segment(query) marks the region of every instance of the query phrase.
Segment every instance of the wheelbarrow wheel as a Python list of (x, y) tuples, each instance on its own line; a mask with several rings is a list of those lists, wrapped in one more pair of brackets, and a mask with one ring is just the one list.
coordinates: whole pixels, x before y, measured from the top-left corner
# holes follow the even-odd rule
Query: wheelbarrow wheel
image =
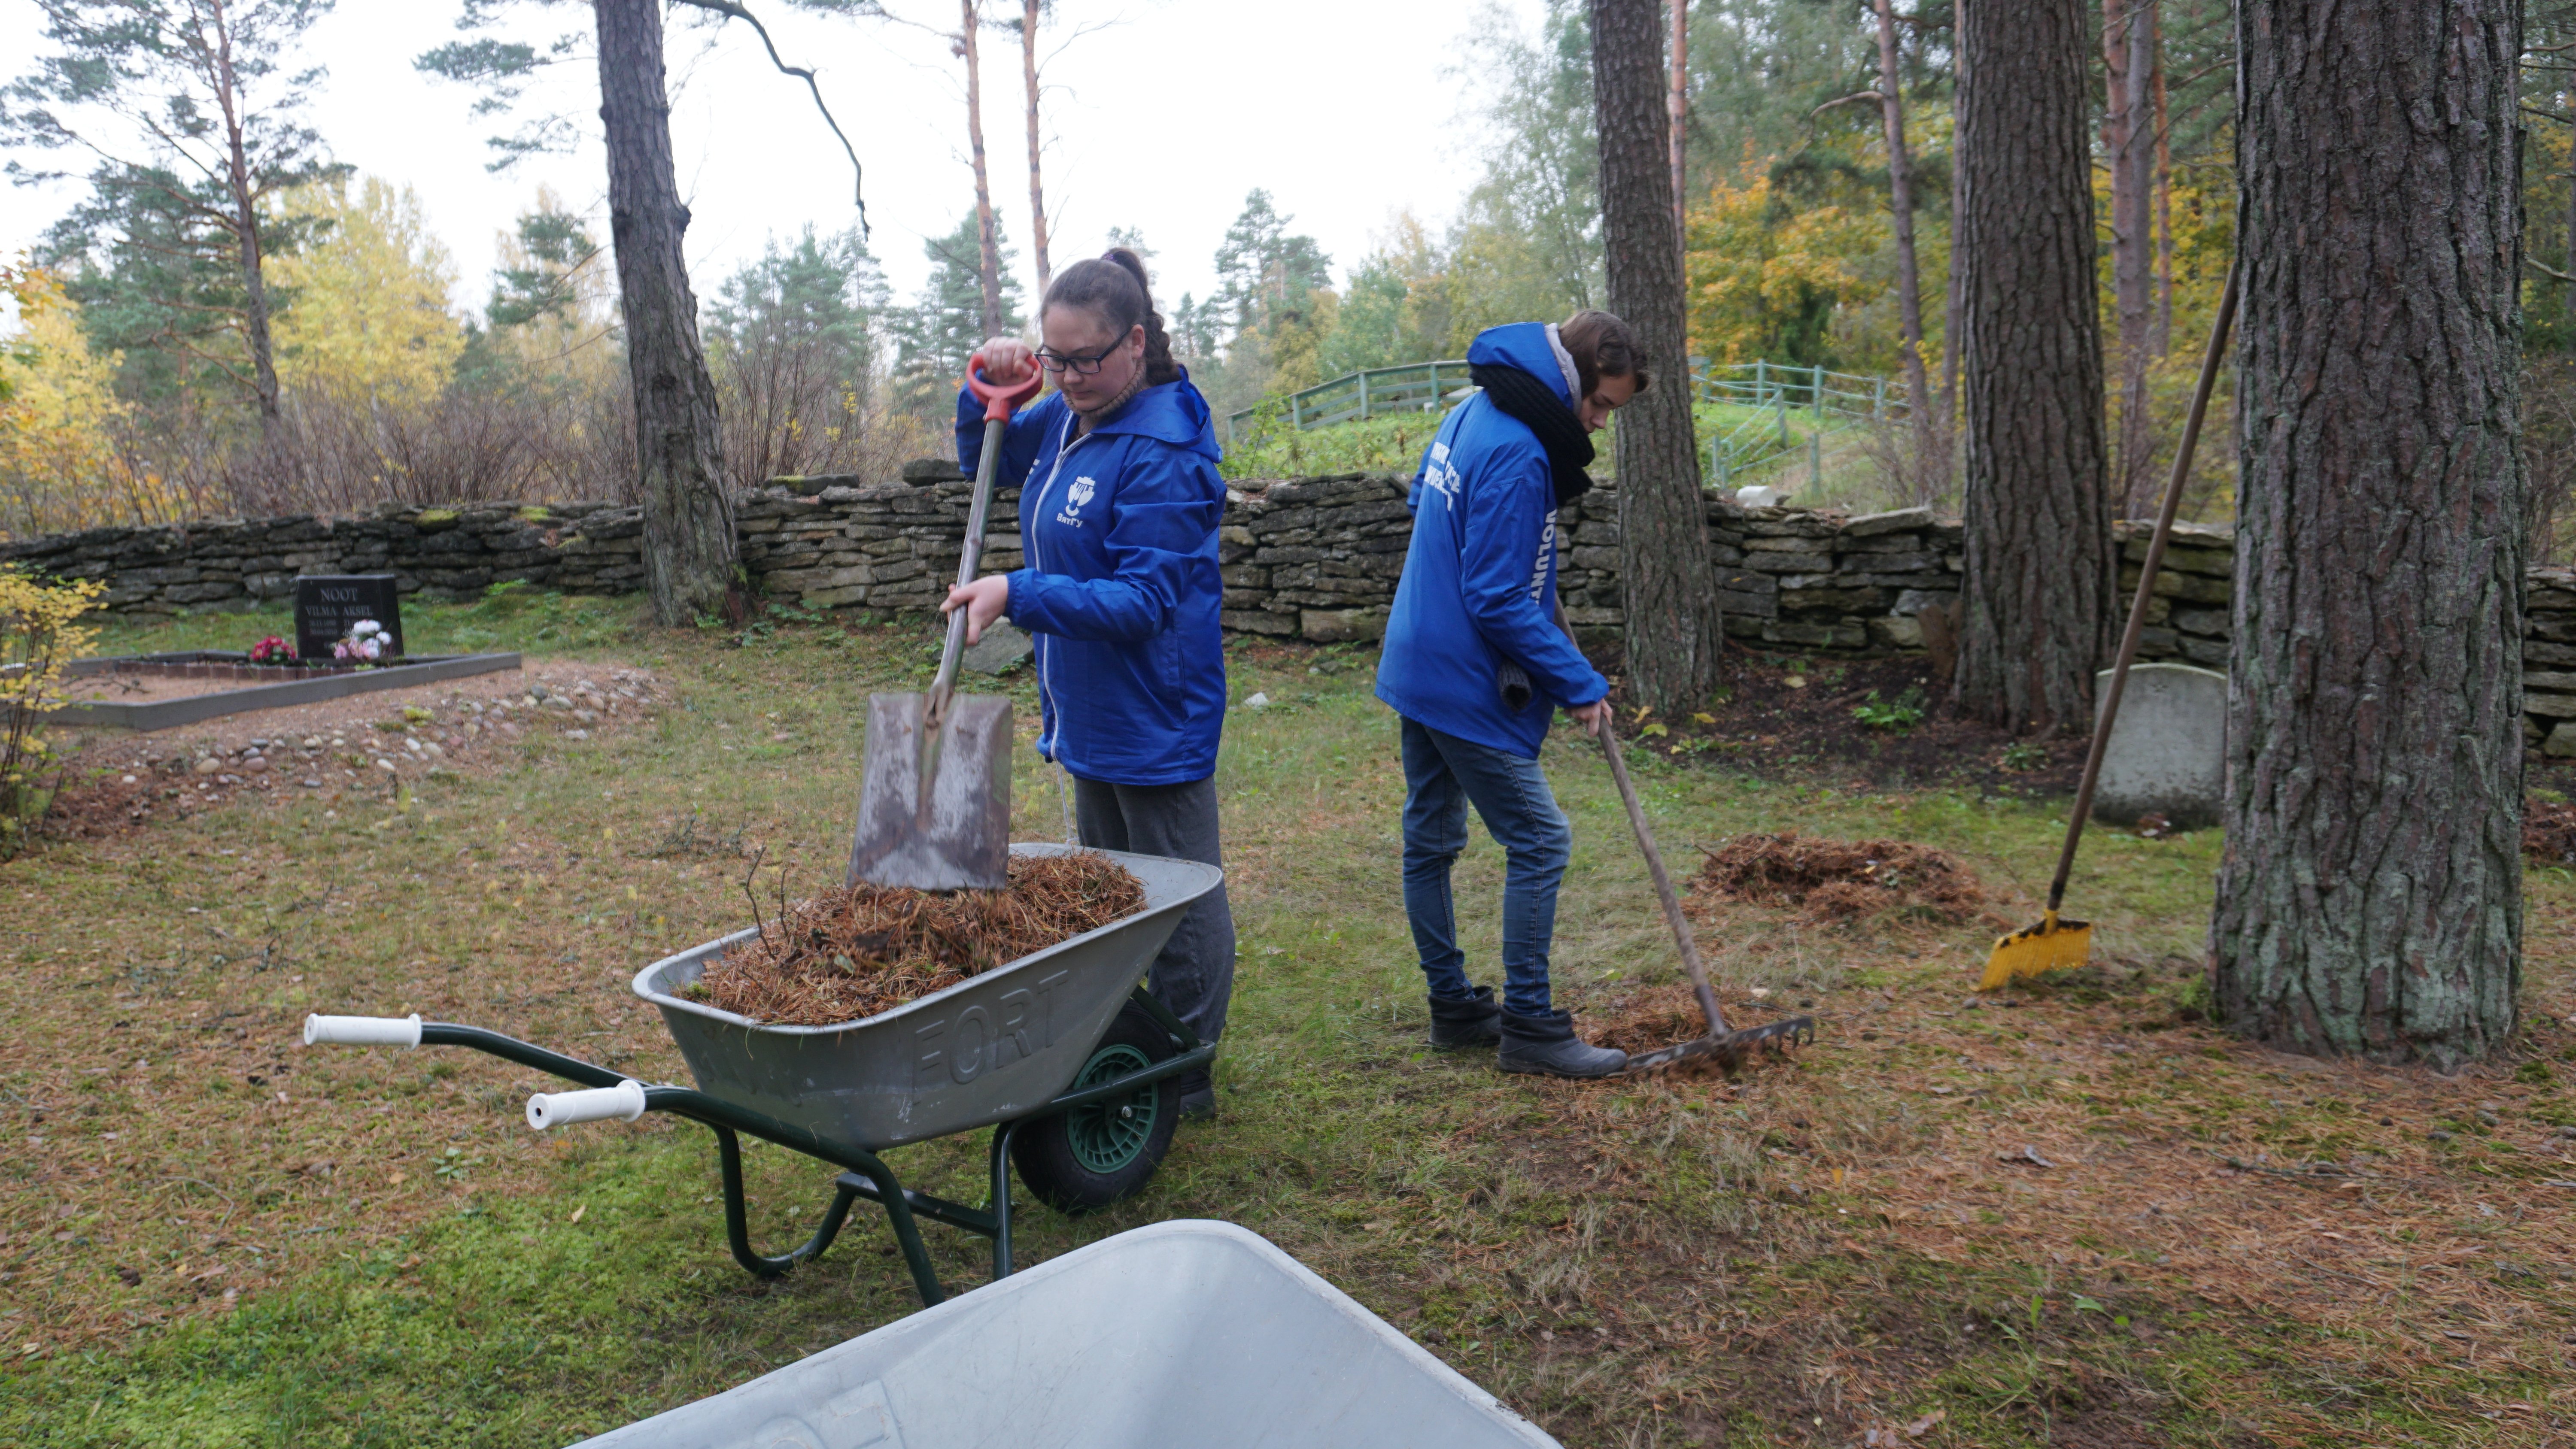
[[(1176, 1077), (1167, 1077), (1126, 1094), (1028, 1123), (1012, 1139), (1010, 1155), (1022, 1181), (1039, 1200), (1063, 1213), (1077, 1214), (1104, 1207), (1143, 1188), (1169, 1149), (1178, 1117), (1179, 1086)], [(1132, 1001), (1122, 1009), (1068, 1091), (1090, 1086), (1142, 1069), (1175, 1053), (1169, 1037), (1155, 1021)]]

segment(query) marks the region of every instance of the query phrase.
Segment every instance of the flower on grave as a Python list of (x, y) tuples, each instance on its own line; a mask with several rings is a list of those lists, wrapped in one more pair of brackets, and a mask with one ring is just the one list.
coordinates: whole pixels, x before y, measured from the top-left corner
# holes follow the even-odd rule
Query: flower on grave
[(333, 645), (335, 659), (363, 664), (377, 663), (389, 653), (392, 643), (391, 632), (375, 621), (362, 619), (353, 623), (348, 634)]
[(251, 663), (261, 665), (290, 665), (297, 662), (297, 653), (293, 646), (279, 636), (272, 635), (264, 638), (252, 647), (248, 656)]

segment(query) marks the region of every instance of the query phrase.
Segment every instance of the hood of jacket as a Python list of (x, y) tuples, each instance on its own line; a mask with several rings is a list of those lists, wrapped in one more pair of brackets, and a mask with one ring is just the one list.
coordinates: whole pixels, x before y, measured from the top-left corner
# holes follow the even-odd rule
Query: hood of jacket
[(1578, 374), (1572, 358), (1559, 340), (1557, 324), (1532, 322), (1496, 326), (1480, 332), (1471, 343), (1467, 358), (1471, 365), (1505, 365), (1523, 372), (1553, 387), (1570, 410), (1577, 405)]
[(1185, 371), (1178, 381), (1143, 389), (1111, 418), (1093, 428), (1094, 435), (1138, 435), (1179, 447), (1215, 461), (1221, 453), (1213, 428), (1211, 411)]

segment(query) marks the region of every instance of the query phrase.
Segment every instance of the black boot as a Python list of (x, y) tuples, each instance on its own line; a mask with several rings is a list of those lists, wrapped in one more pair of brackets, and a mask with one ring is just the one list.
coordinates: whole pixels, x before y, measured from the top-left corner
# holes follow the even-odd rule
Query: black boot
[(1492, 1044), (1500, 1038), (1500, 1010), (1491, 987), (1476, 987), (1472, 998), (1462, 1001), (1429, 995), (1431, 1044), (1435, 1049), (1449, 1050)]
[(1179, 1094), (1178, 1109), (1179, 1121), (1196, 1122), (1214, 1119), (1217, 1109), (1211, 1074), (1208, 1069), (1201, 1069), (1181, 1075), (1178, 1080)]
[(1568, 1012), (1554, 1010), (1540, 1017), (1520, 1016), (1504, 1010), (1500, 1015), (1499, 1065), (1502, 1071), (1579, 1078), (1605, 1077), (1624, 1070), (1628, 1054), (1617, 1049), (1591, 1046), (1576, 1038)]

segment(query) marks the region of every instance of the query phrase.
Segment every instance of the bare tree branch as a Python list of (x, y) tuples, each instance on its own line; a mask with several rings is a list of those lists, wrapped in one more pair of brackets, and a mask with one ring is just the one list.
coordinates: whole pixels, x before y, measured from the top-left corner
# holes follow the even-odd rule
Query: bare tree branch
[(1873, 89), (1856, 92), (1824, 103), (1809, 112), (1807, 119), (1812, 120), (1829, 110), (1845, 105), (1865, 102), (1875, 105), (1883, 105), (1885, 97), (1881, 91)]
[(854, 201), (858, 209), (861, 237), (864, 242), (870, 231), (865, 205), (863, 168), (853, 146), (822, 98), (814, 72), (810, 69), (788, 65), (782, 58), (765, 26), (746, 8), (734, 0), (678, 0), (676, 2), (724, 16), (744, 20), (758, 33), (777, 71), (803, 80), (807, 84), (819, 112), (844, 147), (854, 169)]

